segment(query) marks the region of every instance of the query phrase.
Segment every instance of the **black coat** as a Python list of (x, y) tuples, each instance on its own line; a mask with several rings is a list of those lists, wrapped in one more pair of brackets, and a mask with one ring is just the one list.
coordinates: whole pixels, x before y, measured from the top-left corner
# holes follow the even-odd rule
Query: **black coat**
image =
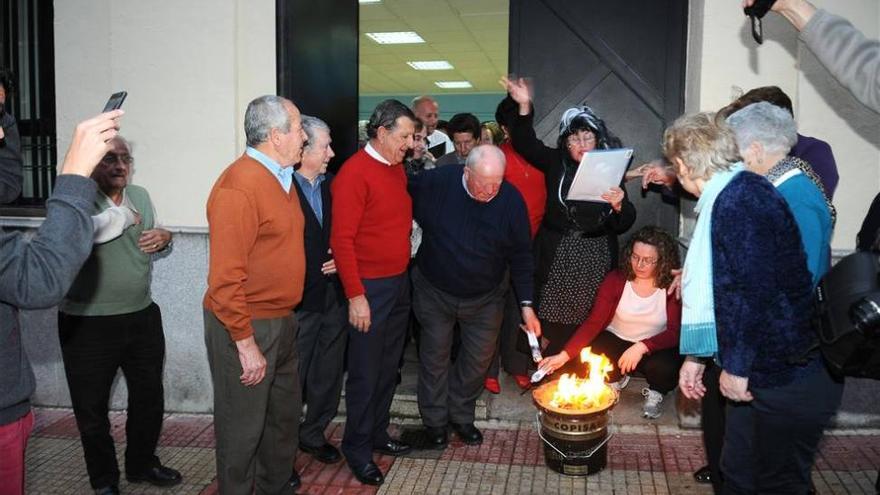
[(318, 220), (296, 179), (292, 182), (296, 189), (305, 221), (304, 235), (306, 271), (303, 296), (300, 305), (295, 309), (299, 311), (320, 312), (325, 311), (326, 291), (330, 290), (334, 292), (341, 304), (346, 300), (337, 274), (325, 275), (321, 272), (322, 265), (333, 257), (328, 252), (330, 245), (329, 241), (331, 232), (332, 204), (330, 193), (330, 186), (333, 176), (328, 172), (325, 180), (321, 183), (323, 219), (323, 226)]

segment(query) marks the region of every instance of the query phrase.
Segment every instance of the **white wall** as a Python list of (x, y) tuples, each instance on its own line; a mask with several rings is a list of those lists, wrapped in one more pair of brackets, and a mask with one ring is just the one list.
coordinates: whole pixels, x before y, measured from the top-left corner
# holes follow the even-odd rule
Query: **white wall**
[(276, 92), (274, 0), (189, 0), (185, 1), (85, 0), (55, 1), (56, 96), (59, 150), (66, 150), (75, 123), (100, 111), (110, 93), (120, 90), (128, 90), (122, 134), (134, 143), (135, 167), (134, 182), (149, 189), (163, 224), (176, 227), (206, 227), (204, 205), (216, 176), (244, 150), (243, 115), (247, 103), (256, 96)]
[[(764, 44), (759, 46), (752, 40), (749, 21), (741, 13), (740, 2), (705, 0), (694, 0), (691, 8), (686, 105), (688, 111), (705, 110), (714, 111), (730, 102), (739, 91), (767, 85), (778, 85), (792, 98), (800, 132), (829, 142), (833, 148), (841, 179), (833, 200), (838, 211), (838, 220), (833, 241), (834, 249), (852, 249), (862, 220), (874, 196), (880, 189), (880, 116), (864, 108), (839, 86), (803, 44), (797, 41), (797, 32), (781, 17), (770, 13), (764, 20)], [(880, 33), (880, 3), (875, 0), (849, 0), (845, 2), (818, 0), (815, 4), (849, 19), (869, 37), (876, 39)]]

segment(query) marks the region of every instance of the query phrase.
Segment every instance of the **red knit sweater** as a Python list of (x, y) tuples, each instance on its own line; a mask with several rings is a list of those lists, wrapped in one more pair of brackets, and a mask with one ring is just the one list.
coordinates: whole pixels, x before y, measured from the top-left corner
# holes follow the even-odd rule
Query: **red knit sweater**
[(362, 149), (345, 162), (331, 185), (333, 207), (330, 243), (338, 273), (348, 299), (365, 293), (360, 278), (380, 278), (398, 275), (406, 271), (410, 256), (410, 233), (412, 225), (412, 203), (407, 191), (407, 180), (402, 164), (387, 165), (373, 158)]
[[(571, 358), (576, 358), (584, 347), (588, 346), (599, 333), (607, 328), (614, 316), (626, 283), (626, 279), (620, 271), (614, 270), (607, 275), (598, 289), (592, 308), (588, 317), (578, 328), (566, 344), (564, 349)], [(673, 295), (666, 295), (666, 307), (667, 325), (666, 330), (642, 342), (646, 345), (649, 353), (678, 346), (681, 320), (681, 302)]]
[(505, 156), (506, 164), (504, 179), (511, 183), (520, 193), (525, 201), (530, 223), (532, 239), (536, 235), (545, 211), (547, 193), (544, 176), (542, 172), (527, 162), (520, 154), (515, 151), (510, 143), (506, 142), (499, 146)]

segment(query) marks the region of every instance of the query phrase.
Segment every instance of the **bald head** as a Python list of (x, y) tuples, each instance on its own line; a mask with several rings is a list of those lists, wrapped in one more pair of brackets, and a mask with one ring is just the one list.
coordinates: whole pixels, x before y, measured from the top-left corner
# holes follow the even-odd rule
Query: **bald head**
[(474, 199), (480, 202), (489, 202), (498, 194), (504, 177), (506, 162), (503, 152), (494, 145), (481, 145), (476, 147), (469, 153), (464, 170), (465, 179), (468, 191)]

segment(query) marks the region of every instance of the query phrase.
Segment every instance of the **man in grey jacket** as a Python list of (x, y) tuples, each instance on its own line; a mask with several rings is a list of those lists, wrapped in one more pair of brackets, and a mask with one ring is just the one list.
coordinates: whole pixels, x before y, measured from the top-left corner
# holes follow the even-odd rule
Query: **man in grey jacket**
[[(24, 492), (24, 451), (33, 422), (29, 399), (35, 389), (35, 378), (22, 344), (17, 313), (19, 309), (48, 308), (61, 301), (91, 250), (94, 226), (90, 215), (97, 185), (89, 177), (95, 166), (110, 149), (108, 142), (117, 135), (118, 120), (124, 112), (118, 110), (102, 114), (78, 124), (56, 182), (54, 191), (46, 204), (46, 218), (34, 237), (29, 240), (16, 233), (0, 231), (0, 494), (18, 494)], [(0, 197), (4, 196), (10, 180), (0, 180)], [(15, 172), (0, 166), (0, 174), (7, 178)]]
[[(874, 111), (880, 113), (880, 41), (869, 39), (847, 20), (816, 7), (806, 0), (777, 0), (771, 9), (787, 19), (800, 33), (799, 37), (842, 86), (847, 88), (855, 98)], [(755, 0), (744, 0), (743, 6), (751, 6)]]

